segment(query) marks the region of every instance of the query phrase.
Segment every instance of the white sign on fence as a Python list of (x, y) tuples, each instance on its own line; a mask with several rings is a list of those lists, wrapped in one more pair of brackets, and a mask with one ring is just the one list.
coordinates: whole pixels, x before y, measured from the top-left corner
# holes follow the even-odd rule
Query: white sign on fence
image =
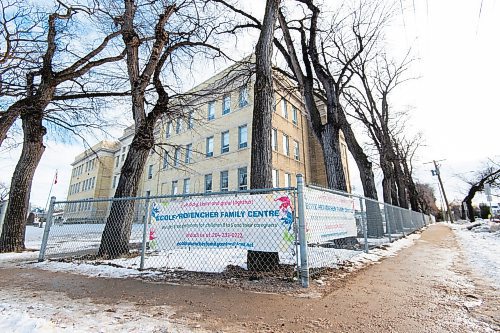
[(331, 193), (308, 188), (304, 189), (305, 216), (308, 242), (313, 243), (322, 243), (330, 240), (348, 237), (357, 235), (357, 231), (355, 217), (354, 202), (352, 198), (348, 198), (343, 196)]
[(154, 250), (164, 250), (193, 247), (200, 248), (241, 248), (251, 250), (276, 252), (287, 251), (293, 242), (293, 210), (290, 199), (286, 194), (269, 194), (197, 197), (184, 200), (176, 200), (165, 202), (152, 202), (151, 221), (149, 236), (150, 247)]

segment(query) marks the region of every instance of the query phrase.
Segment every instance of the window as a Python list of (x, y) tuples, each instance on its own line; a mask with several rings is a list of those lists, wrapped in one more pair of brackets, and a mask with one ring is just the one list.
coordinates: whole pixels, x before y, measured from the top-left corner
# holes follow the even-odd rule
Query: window
[(170, 120), (168, 123), (167, 121), (166, 130), (166, 138), (169, 138), (171, 136), (172, 132), (172, 123)]
[(247, 125), (243, 125), (238, 128), (238, 138), (239, 148), (246, 148), (247, 146)]
[(248, 106), (248, 93), (246, 85), (243, 85), (239, 90), (239, 107), (245, 107), (247, 104)]
[(300, 157), (299, 152), (300, 154), (299, 147), (299, 142), (295, 140), (294, 141), (294, 159), (298, 161), (299, 159), (300, 161)]
[(212, 174), (209, 174), (205, 175), (205, 192), (207, 193), (212, 192)]
[(221, 154), (229, 152), (229, 131), (226, 131), (221, 133)]
[(174, 153), (174, 159), (173, 164), (174, 166), (178, 166), (180, 161), (180, 148), (175, 148)]
[(122, 147), (122, 152), (123, 154), (126, 150), (126, 146), (124, 147)]
[(147, 197), (150, 197), (151, 193), (150, 189), (149, 191), (148, 189), (145, 193), (146, 198)]
[(243, 167), (238, 169), (238, 189), (241, 190), (246, 190), (247, 188), (248, 183), (247, 180), (247, 167)]
[(298, 111), (296, 107), (292, 105), (292, 122), (295, 126), (296, 125), (298, 124)]
[(164, 151), (163, 158), (163, 166), (162, 164), (163, 169), (167, 169), (168, 168), (169, 158), (169, 153), (166, 151)]
[(122, 154), (121, 157), (121, 161), (122, 163), (125, 159), (125, 154)]
[(188, 129), (192, 129), (194, 124), (193, 113), (193, 111), (191, 111), (190, 113), (189, 111), (187, 126), (188, 124)]
[(285, 98), (282, 98), (281, 101), (281, 106), (282, 116), (287, 119), (288, 119), (288, 113), (287, 106), (287, 102)]
[(177, 121), (176, 126), (176, 134), (179, 134), (182, 130), (182, 120), (180, 117)]
[(273, 169), (272, 172), (272, 179), (273, 187), (279, 187), (279, 175), (278, 170)]
[(230, 109), (231, 105), (230, 95), (226, 95), (223, 97), (222, 110), (222, 114), (224, 115), (230, 113)]
[(190, 178), (185, 178), (183, 182), (183, 193), (186, 194), (190, 193)]
[(215, 117), (215, 101), (210, 101), (208, 104), (208, 114), (207, 119), (209, 120), (213, 120)]
[(291, 185), (291, 174), (289, 173), (285, 173), (284, 176), (285, 177), (284, 180), (285, 183), (284, 184), (285, 187), (290, 187)]
[(228, 172), (227, 170), (225, 171), (221, 171), (220, 174), (220, 190), (221, 192), (226, 191), (228, 191)]
[(187, 146), (186, 144), (185, 163), (187, 164), (191, 163), (192, 157), (192, 144), (188, 144)]
[(148, 170), (148, 179), (152, 179), (153, 175), (153, 165), (149, 165)]
[(212, 157), (213, 155), (213, 136), (206, 139), (206, 157)]
[(96, 178), (94, 176), (92, 179), (92, 188), (95, 188), (95, 182)]
[(277, 151), (278, 150), (278, 146), (277, 139), (278, 133), (277, 129), (273, 128), (271, 133), (272, 149), (273, 150)]
[(289, 137), (287, 135), (283, 134), (283, 153), (288, 156), (289, 156)]
[(172, 181), (171, 194), (174, 195), (178, 194), (178, 181), (176, 180), (174, 181)]

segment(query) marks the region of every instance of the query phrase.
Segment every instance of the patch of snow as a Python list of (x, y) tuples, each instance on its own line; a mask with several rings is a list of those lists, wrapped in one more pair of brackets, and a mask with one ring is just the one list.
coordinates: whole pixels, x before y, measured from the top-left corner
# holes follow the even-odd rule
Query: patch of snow
[(465, 221), (455, 224), (448, 224), (454, 231), (460, 244), (464, 250), (466, 258), (476, 273), (493, 283), (496, 288), (500, 288), (498, 281), (500, 281), (500, 231), (495, 231), (498, 227), (496, 223), (483, 220), (481, 225), (470, 230), (466, 228), (469, 224)]

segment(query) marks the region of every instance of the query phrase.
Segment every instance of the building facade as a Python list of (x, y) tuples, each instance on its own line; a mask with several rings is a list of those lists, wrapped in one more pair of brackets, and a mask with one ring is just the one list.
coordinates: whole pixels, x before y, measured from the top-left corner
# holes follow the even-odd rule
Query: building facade
[[(252, 133), (253, 99), (253, 76), (236, 75), (228, 69), (192, 90), (198, 93), (185, 104), (180, 103), (179, 111), (173, 116), (165, 117), (159, 121), (155, 130), (156, 145), (148, 158), (137, 195), (146, 196), (245, 190), (249, 189)], [(287, 187), (296, 186), (296, 174), (303, 174), (306, 182), (326, 186), (326, 178), (321, 149), (316, 138), (310, 131), (304, 111), (303, 103), (297, 91), (286, 79), (276, 77), (274, 82), (275, 92), (275, 108), (272, 118), (272, 129), (271, 138), (273, 187)], [(73, 173), (67, 200), (76, 200), (112, 196), (119, 181), (120, 173), (134, 135), (134, 127), (128, 127), (118, 142), (102, 142), (78, 156), (73, 164)], [(348, 188), (350, 188), (347, 163), (347, 146), (341, 139), (341, 147)], [(87, 162), (91, 168), (87, 172)]]

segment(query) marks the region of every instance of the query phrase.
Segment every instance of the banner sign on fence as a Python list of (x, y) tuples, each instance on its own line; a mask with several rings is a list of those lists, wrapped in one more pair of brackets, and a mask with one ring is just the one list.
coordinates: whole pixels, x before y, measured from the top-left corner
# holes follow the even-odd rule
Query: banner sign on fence
[(250, 250), (274, 252), (287, 251), (294, 241), (293, 224), (293, 210), (289, 195), (272, 193), (250, 195), (246, 194), (235, 196), (219, 196), (197, 197), (184, 200), (175, 200), (163, 202), (153, 202), (151, 212), (151, 221), (149, 235), (149, 245), (152, 250), (166, 250), (180, 248), (241, 248)]
[(307, 241), (313, 243), (322, 243), (330, 240), (348, 237), (357, 235), (357, 230), (355, 218), (354, 201), (350, 198), (331, 193), (308, 188), (304, 188), (305, 217), (307, 232)]

